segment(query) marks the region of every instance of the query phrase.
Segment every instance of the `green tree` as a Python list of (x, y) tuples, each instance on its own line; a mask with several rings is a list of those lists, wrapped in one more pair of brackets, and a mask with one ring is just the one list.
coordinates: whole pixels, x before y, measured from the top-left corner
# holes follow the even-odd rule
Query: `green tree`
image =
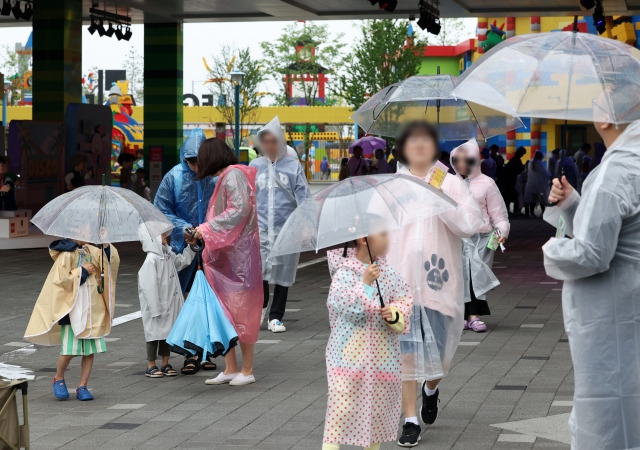
[(141, 105), (144, 104), (144, 98), (143, 59), (142, 55), (134, 48), (132, 47), (124, 58), (124, 65), (129, 83), (129, 94), (132, 95), (137, 105)]
[(414, 37), (408, 39), (409, 22), (405, 20), (384, 20), (366, 20), (361, 27), (362, 36), (353, 49), (343, 75), (339, 76), (338, 92), (346, 101), (357, 109), (366, 101), (367, 97), (374, 94), (385, 87), (405, 79), (418, 73), (421, 65), (420, 50), (426, 44), (426, 40), (419, 40)]
[(464, 36), (465, 26), (463, 20), (459, 18), (446, 18), (440, 19), (441, 27), (441, 32), (435, 37), (438, 45), (457, 45)]
[(22, 89), (18, 85), (22, 80), (24, 74), (29, 70), (30, 56), (31, 55), (19, 53), (8, 45), (2, 45), (2, 61), (0, 64), (0, 68), (4, 75), (5, 82), (11, 82), (11, 93), (10, 97), (11, 105), (16, 105), (20, 100), (22, 96)]
[[(301, 24), (297, 23), (287, 26), (277, 40), (261, 42), (261, 46), (264, 54), (263, 63), (275, 81), (279, 83), (279, 91), (275, 96), (277, 104), (288, 106), (294, 104), (299, 104), (302, 99), (307, 106), (315, 106), (323, 103), (318, 99), (319, 81), (319, 73), (327, 75), (335, 73), (337, 67), (341, 67), (345, 60), (344, 51), (346, 44), (342, 41), (344, 34), (331, 36), (325, 25), (320, 25), (310, 22)], [(305, 82), (294, 82), (294, 89), (298, 95), (290, 96), (287, 91), (287, 79), (303, 76), (309, 76)]]
[(268, 93), (259, 91), (266, 78), (258, 60), (251, 58), (250, 48), (237, 49), (225, 44), (212, 58), (211, 66), (203, 59), (204, 64), (210, 78), (207, 82), (211, 85), (210, 90), (214, 97), (214, 102), (217, 102), (217, 108), (223, 116), (226, 122), (231, 125), (235, 123), (235, 85), (231, 80), (230, 72), (239, 71), (245, 73), (240, 89), (240, 120), (241, 124), (255, 123), (261, 100)]

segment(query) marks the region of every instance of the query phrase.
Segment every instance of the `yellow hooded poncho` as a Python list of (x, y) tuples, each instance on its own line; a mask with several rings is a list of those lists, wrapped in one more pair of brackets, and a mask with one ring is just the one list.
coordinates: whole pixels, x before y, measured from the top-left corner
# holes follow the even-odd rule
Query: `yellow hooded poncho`
[(100, 269), (104, 262), (104, 291), (101, 295), (97, 290), (99, 274), (88, 276), (84, 284), (80, 285), (81, 281), (82, 269), (78, 264), (82, 249), (70, 239), (53, 242), (49, 250), (54, 263), (49, 273), (36, 303), (23, 338), (34, 343), (44, 345), (55, 345), (61, 343), (59, 320), (70, 313), (72, 327), (77, 338), (98, 338), (106, 336), (110, 333), (115, 307), (115, 290), (120, 257), (115, 247), (110, 246), (110, 261), (105, 255), (103, 260), (103, 250), (89, 244), (84, 247), (91, 257), (91, 261)]

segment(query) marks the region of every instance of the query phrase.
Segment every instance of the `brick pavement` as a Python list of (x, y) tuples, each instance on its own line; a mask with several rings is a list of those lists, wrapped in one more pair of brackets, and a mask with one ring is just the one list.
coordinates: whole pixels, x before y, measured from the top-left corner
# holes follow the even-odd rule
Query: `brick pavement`
[[(326, 401), (324, 351), (329, 332), (325, 301), (330, 281), (325, 262), (299, 269), (298, 282), (291, 290), (285, 322), (289, 331), (279, 335), (262, 330), (256, 349), (256, 383), (243, 388), (204, 386), (204, 381), (212, 372), (166, 379), (145, 379), (144, 340), (140, 319), (116, 326), (110, 336), (107, 353), (97, 357), (89, 387), (97, 398), (92, 402), (54, 401), (50, 387), (58, 349), (39, 346), (20, 348), (22, 335), (36, 297), (51, 263), (45, 250), (0, 251), (0, 263), (3, 284), (0, 299), (0, 361), (35, 369), (37, 380), (30, 383), (29, 397), (32, 449), (138, 448), (142, 449), (201, 448), (230, 449), (320, 449)], [(559, 284), (545, 277), (539, 248), (553, 231), (539, 220), (516, 220), (506, 253), (496, 255), (496, 273), (503, 284), (489, 295), (493, 315), (486, 318), (489, 329), (484, 335), (465, 331), (450, 374), (441, 385), (441, 413), (435, 424), (424, 431), (421, 449), (520, 449), (567, 448), (566, 416), (570, 409), (573, 385), (569, 348), (563, 331)], [(138, 311), (136, 272), (144, 257), (137, 244), (119, 245), (122, 262), (118, 288), (116, 317)], [(67, 379), (71, 388), (79, 377), (78, 361), (72, 361)], [(323, 255), (308, 254), (303, 260), (313, 260)], [(384, 444), (384, 449), (399, 448), (392, 444)], [(171, 362), (180, 367), (180, 357)]]

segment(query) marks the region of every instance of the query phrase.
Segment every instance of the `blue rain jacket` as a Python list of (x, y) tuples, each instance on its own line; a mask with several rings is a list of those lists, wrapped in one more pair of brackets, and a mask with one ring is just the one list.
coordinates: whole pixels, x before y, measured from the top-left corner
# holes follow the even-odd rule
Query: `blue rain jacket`
[[(184, 238), (184, 228), (197, 226), (205, 221), (206, 212), (215, 187), (215, 180), (209, 177), (203, 180), (197, 181), (195, 172), (191, 171), (185, 159), (198, 156), (199, 147), (206, 138), (203, 129), (196, 128), (191, 131), (180, 150), (180, 163), (171, 169), (164, 177), (154, 198), (154, 205), (163, 212), (170, 221), (175, 225), (171, 235), (171, 244), (173, 251), (177, 254), (181, 253), (186, 245)], [(180, 272), (181, 285), (185, 276), (190, 279), (195, 268), (195, 261), (191, 266)]]

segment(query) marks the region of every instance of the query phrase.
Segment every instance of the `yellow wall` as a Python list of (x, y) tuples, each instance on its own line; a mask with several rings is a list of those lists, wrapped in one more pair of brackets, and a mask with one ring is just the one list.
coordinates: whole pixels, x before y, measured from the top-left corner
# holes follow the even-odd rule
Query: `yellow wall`
[[(258, 113), (256, 123), (268, 123), (276, 114), (282, 123), (301, 124), (307, 123), (322, 124), (349, 124), (353, 122), (350, 118), (352, 111), (351, 107), (333, 106), (331, 107), (260, 107)], [(213, 123), (225, 121), (221, 114), (213, 107), (184, 107), (184, 123)], [(27, 106), (9, 106), (8, 111), (8, 121), (14, 120), (31, 120), (32, 107)], [(144, 107), (133, 107), (133, 119), (142, 120)]]

